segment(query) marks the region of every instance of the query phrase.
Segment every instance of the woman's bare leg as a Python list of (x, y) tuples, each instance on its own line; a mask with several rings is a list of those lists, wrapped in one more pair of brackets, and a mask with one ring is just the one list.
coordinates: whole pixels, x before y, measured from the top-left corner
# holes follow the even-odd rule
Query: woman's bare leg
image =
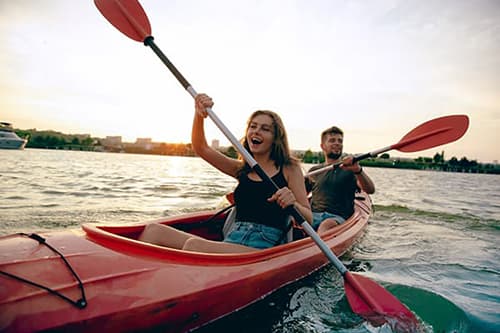
[(336, 220), (332, 218), (328, 218), (324, 220), (323, 220), (320, 225), (318, 229), (318, 234), (321, 234), (329, 230), (330, 230), (339, 225), (339, 222)]
[(183, 249), (184, 250), (199, 252), (212, 253), (240, 253), (254, 251), (258, 249), (242, 245), (217, 241), (213, 241), (197, 237), (191, 237), (185, 241)]
[(144, 230), (138, 238), (138, 240), (154, 244), (178, 249), (182, 249), (186, 241), (190, 238), (199, 238), (193, 235), (186, 232), (181, 231), (172, 227), (159, 224), (155, 223), (152, 223), (145, 226)]
[(208, 240), (179, 230), (172, 227), (154, 223), (145, 226), (144, 230), (138, 238), (141, 241), (167, 247), (191, 251), (211, 253), (240, 253), (258, 250), (254, 248), (236, 244)]

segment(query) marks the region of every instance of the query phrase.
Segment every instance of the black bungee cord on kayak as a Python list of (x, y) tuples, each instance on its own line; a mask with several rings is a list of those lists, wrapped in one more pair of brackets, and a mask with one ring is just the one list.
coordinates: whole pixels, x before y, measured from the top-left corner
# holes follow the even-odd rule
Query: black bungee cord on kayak
[(63, 254), (46, 242), (45, 238), (44, 238), (37, 234), (33, 233), (29, 234), (23, 233), (17, 233), (20, 235), (28, 237), (35, 240), (44, 245), (60, 256), (63, 261), (77, 281), (79, 288), (81, 292), (81, 298), (75, 301), (71, 299), (59, 292), (55, 290), (32, 281), (23, 278), (7, 272), (0, 271), (0, 275), (1, 274), (34, 286), (45, 290), (54, 295), (59, 297), (80, 309), (84, 309), (87, 305), (87, 301), (85, 295), (84, 287), (82, 282), (77, 274), (66, 259)]

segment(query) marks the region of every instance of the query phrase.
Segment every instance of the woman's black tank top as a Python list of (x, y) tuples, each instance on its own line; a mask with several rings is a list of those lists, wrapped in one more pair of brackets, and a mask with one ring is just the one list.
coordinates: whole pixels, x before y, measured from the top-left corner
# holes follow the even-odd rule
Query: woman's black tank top
[[(234, 192), (234, 198), (236, 206), (236, 221), (245, 222), (251, 222), (261, 224), (282, 230), (286, 230), (287, 226), (287, 218), (288, 214), (275, 202), (268, 202), (267, 199), (271, 197), (277, 190), (272, 185), (264, 181), (256, 181), (249, 179), (246, 173), (239, 177), (239, 182)], [(281, 168), (272, 178), (274, 182), (281, 188), (288, 185)]]

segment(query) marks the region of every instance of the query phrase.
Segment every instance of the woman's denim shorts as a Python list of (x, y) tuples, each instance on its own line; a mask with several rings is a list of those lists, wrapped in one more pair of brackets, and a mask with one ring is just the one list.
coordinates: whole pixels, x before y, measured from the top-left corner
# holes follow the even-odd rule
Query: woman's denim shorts
[(341, 216), (327, 212), (313, 212), (313, 221), (312, 225), (315, 230), (319, 230), (318, 229), (322, 221), (326, 220), (324, 219), (332, 218), (337, 221), (338, 224), (341, 224), (345, 222), (345, 219)]
[(282, 243), (284, 239), (282, 230), (268, 226), (250, 222), (235, 222), (235, 224), (231, 231), (229, 232), (223, 242), (225, 242), (243, 245), (259, 249), (266, 249), (278, 245), (278, 242)]

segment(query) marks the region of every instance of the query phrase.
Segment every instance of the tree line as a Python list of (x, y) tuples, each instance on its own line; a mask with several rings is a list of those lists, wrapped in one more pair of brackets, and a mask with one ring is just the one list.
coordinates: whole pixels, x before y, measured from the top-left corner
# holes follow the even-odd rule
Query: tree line
[[(443, 171), (458, 172), (500, 174), (500, 165), (489, 163), (479, 163), (475, 160), (470, 160), (464, 156), (459, 159), (454, 156), (446, 161), (443, 150), (441, 153), (436, 153), (432, 158), (428, 157), (420, 157), (412, 159), (392, 157), (387, 153), (382, 154), (378, 157), (366, 159), (360, 162), (361, 165), (377, 167)], [(101, 145), (100, 139), (87, 136), (68, 134), (52, 131), (20, 130), (15, 131), (21, 137), (29, 137), (27, 148), (61, 149), (80, 150), (97, 150)], [(196, 156), (190, 143), (186, 144), (182, 143), (161, 143), (149, 149), (146, 149), (132, 145), (130, 146), (125, 145), (121, 151), (128, 153), (150, 154), (180, 156)], [(295, 154), (304, 163), (316, 164), (324, 162), (324, 157), (322, 152), (315, 152), (309, 150)], [(239, 155), (233, 146), (226, 148), (221, 148), (221, 152), (231, 157), (236, 157)]]
[(96, 140), (88, 136), (65, 134), (59, 132), (53, 131), (19, 130), (16, 130), (17, 135), (24, 138), (29, 138), (25, 148), (35, 148), (58, 149), (64, 148), (68, 149), (72, 148), (76, 149), (81, 148), (80, 150), (92, 150), (96, 143)]
[[(77, 150), (94, 151), (99, 150), (102, 146), (101, 138), (93, 138), (87, 135), (64, 134), (60, 132), (52, 131), (20, 130), (15, 131), (21, 137), (29, 137), (26, 148), (60, 149), (71, 150)], [(109, 152), (119, 152), (143, 154), (173, 155), (180, 156), (194, 156), (191, 144), (161, 143), (155, 146), (150, 149), (146, 149), (139, 146), (129, 145), (126, 144), (121, 147), (111, 147)]]
[[(470, 160), (465, 156), (459, 159), (454, 156), (447, 161), (444, 156), (444, 150), (440, 153), (436, 153), (432, 158), (428, 157), (418, 157), (414, 159), (392, 157), (387, 153), (382, 154), (378, 157), (370, 158), (360, 161), (361, 165), (366, 166), (407, 169), (444, 171), (455, 172), (481, 173), (496, 174), (500, 174), (500, 165), (491, 163), (480, 163), (475, 160)], [(304, 163), (324, 163), (324, 158), (323, 153), (313, 152), (310, 149), (300, 156)]]

